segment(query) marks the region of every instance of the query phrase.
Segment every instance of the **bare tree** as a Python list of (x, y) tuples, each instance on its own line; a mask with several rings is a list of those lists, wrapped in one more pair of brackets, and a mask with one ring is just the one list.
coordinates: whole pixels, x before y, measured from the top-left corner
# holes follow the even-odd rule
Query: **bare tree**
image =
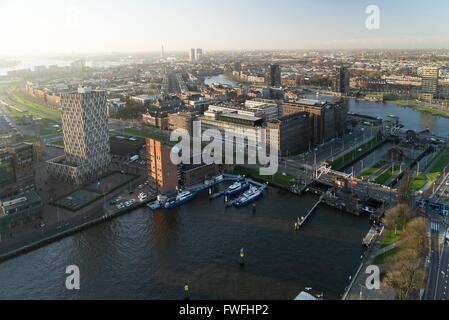
[(411, 208), (408, 204), (402, 203), (392, 208), (387, 211), (385, 215), (384, 222), (386, 227), (391, 230), (395, 230), (396, 235), (398, 230), (403, 231), (407, 224), (416, 214), (415, 210)]
[[(402, 240), (399, 250), (394, 256), (387, 260), (387, 264), (389, 271), (386, 276), (385, 283), (396, 291), (396, 298), (402, 300), (418, 298), (419, 291), (422, 287), (425, 280), (424, 259), (429, 252), (427, 233), (428, 228), (427, 221), (423, 218), (415, 218), (408, 221), (403, 229)], [(400, 224), (402, 222), (404, 211), (408, 206), (406, 205), (399, 205), (403, 208), (395, 208), (389, 217), (392, 223)]]

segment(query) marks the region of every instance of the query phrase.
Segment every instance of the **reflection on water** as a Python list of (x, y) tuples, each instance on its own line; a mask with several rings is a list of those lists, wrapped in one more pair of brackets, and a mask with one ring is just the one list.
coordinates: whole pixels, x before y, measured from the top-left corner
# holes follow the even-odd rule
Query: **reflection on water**
[(359, 101), (351, 99), (347, 102), (349, 106), (349, 110), (354, 113), (363, 114), (384, 118), (390, 115), (399, 116), (406, 129), (411, 129), (417, 131), (422, 131), (428, 128), (435, 134), (444, 137), (448, 137), (449, 119), (436, 116), (409, 108), (400, 106), (390, 103), (379, 103), (364, 101)]
[[(257, 213), (253, 215), (251, 207), (240, 209), (225, 209), (222, 198), (210, 202), (205, 194), (190, 204), (174, 210), (160, 210), (155, 213), (142, 209), (90, 229), (35, 251), (0, 264), (0, 298), (79, 299), (183, 299), (183, 285), (190, 284), (192, 299), (292, 299), (306, 287), (312, 287), (318, 292), (324, 292), (328, 299), (337, 299), (348, 283), (348, 278), (357, 266), (362, 252), (361, 241), (369, 228), (368, 217), (354, 217), (324, 206), (320, 206), (307, 225), (298, 234), (293, 231), (292, 224), (299, 217), (304, 215), (317, 199), (311, 196), (297, 197), (270, 189), (266, 197), (257, 203)], [(72, 264), (79, 265), (81, 272), (81, 289), (78, 293), (65, 290), (65, 267)], [(247, 254), (245, 268), (239, 266), (239, 251), (243, 246)]]

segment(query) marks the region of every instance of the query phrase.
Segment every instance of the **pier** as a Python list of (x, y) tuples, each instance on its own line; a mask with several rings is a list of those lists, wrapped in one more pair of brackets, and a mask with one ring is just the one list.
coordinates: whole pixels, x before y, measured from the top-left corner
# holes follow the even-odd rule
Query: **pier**
[(306, 223), (309, 218), (314, 212), (317, 208), (322, 202), (323, 200), (323, 196), (321, 196), (319, 200), (308, 212), (306, 216), (301, 219), (300, 218), (300, 222), (298, 222), (298, 227), (300, 228)]

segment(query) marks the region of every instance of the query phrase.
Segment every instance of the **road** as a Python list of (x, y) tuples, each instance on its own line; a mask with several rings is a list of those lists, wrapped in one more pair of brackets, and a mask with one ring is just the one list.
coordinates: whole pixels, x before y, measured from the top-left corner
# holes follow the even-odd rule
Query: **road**
[(317, 147), (313, 150), (300, 155), (281, 158), (279, 162), (279, 172), (287, 174), (296, 177), (300, 177), (309, 181), (313, 178), (313, 172), (315, 165), (319, 166), (324, 161), (332, 161), (349, 152), (359, 146), (375, 138), (381, 127), (368, 127), (362, 126), (355, 129), (353, 133), (346, 135), (342, 138), (338, 138)]
[(436, 202), (441, 202), (439, 203), (448, 202), (449, 200), (449, 174), (445, 172), (443, 172), (444, 178), (439, 186), (438, 185), (433, 198)]
[(444, 239), (447, 228), (446, 229), (446, 224), (437, 217), (433, 217), (430, 222), (431, 228), (430, 238), (431, 244), (430, 261), (429, 270), (428, 287), (426, 295), (426, 300), (449, 300), (449, 245), (445, 243)]

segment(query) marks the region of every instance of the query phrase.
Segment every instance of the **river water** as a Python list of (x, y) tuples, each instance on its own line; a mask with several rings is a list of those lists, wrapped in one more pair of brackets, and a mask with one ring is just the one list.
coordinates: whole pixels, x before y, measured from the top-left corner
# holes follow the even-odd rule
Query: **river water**
[(449, 133), (449, 119), (436, 116), (409, 108), (396, 105), (392, 103), (381, 103), (352, 100), (348, 100), (349, 110), (354, 113), (363, 114), (372, 116), (385, 118), (391, 115), (399, 116), (402, 123), (403, 123), (406, 129), (411, 129), (417, 131), (422, 131), (428, 128), (432, 131), (431, 132), (442, 137), (448, 137)]
[[(348, 104), (350, 112), (385, 118), (391, 115), (399, 116), (406, 129), (411, 129), (417, 131), (422, 131), (429, 128), (433, 133), (442, 137), (448, 137), (449, 133), (449, 119), (436, 116), (409, 108), (401, 106), (388, 102), (384, 103), (380, 103), (365, 101), (361, 101), (353, 99), (350, 99), (345, 102)], [(206, 78), (205, 83), (209, 85), (215, 83), (236, 87), (238, 84), (233, 80), (222, 74)], [(331, 98), (324, 96), (316, 96), (308, 93), (307, 98), (325, 100)]]
[[(142, 209), (64, 239), (32, 252), (0, 264), (0, 299), (105, 299), (183, 299), (183, 285), (189, 284), (192, 299), (292, 299), (307, 286), (319, 293), (323, 292), (326, 299), (337, 299), (342, 294), (350, 276), (358, 265), (362, 253), (361, 242), (370, 227), (368, 217), (355, 217), (324, 206), (319, 208), (300, 232), (293, 232), (293, 223), (314, 205), (317, 198), (309, 195), (299, 198), (289, 194), (281, 193), (276, 189), (269, 189), (267, 195), (257, 203), (257, 213), (253, 215), (251, 207), (240, 209), (225, 209), (222, 198), (210, 202), (206, 194), (181, 208), (168, 211), (162, 210), (152, 213), (146, 209)], [(65, 270), (68, 265), (78, 265), (81, 273), (81, 290), (74, 292), (65, 289)], [(244, 268), (240, 267), (239, 252), (243, 246), (247, 255)]]

